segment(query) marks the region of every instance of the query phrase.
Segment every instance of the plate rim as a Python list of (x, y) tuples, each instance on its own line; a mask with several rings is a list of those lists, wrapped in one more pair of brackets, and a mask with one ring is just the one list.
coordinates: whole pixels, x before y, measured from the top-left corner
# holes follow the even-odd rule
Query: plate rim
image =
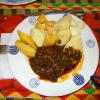
[(0, 1), (0, 4), (11, 5), (22, 5), (34, 2), (37, 0), (30, 0), (25, 2), (19, 3), (21, 2), (17, 3), (13, 3), (12, 1), (12, 3), (8, 1), (7, 3), (6, 1), (4, 2)]

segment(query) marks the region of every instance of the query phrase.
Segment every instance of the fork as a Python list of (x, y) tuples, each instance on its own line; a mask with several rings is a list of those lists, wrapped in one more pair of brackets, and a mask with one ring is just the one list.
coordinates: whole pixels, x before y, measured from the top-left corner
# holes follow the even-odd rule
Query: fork
[(9, 53), (14, 55), (18, 53), (18, 50), (16, 46), (12, 45), (11, 46), (5, 45), (0, 45), (0, 54), (5, 54)]

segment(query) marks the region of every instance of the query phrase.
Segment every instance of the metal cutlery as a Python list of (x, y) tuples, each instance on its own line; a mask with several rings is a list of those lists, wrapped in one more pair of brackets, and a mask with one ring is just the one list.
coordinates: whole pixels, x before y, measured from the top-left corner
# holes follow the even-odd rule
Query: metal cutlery
[(14, 55), (18, 53), (18, 50), (16, 46), (12, 46), (4, 45), (0, 45), (0, 54), (5, 54), (9, 53)]

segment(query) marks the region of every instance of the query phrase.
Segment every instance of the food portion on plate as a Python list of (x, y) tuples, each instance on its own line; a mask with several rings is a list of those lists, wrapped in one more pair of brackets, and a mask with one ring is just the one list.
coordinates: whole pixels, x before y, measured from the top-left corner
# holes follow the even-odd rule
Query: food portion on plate
[(36, 73), (40, 79), (45, 80), (47, 80), (53, 82), (58, 82), (61, 77), (66, 74), (74, 70), (79, 63), (82, 58), (83, 52), (82, 48), (82, 44), (81, 33), (85, 25), (84, 22), (80, 21), (80, 20), (78, 21), (74, 20), (70, 14), (65, 16), (60, 19), (56, 21), (47, 19), (45, 15), (43, 14), (41, 14), (37, 19), (35, 24), (31, 30), (29, 35), (19, 30), (17, 32), (19, 37), (19, 41), (18, 39), (15, 44), (20, 51), (24, 54), (29, 57), (29, 61), (32, 69), (33, 69), (34, 73)]
[(36, 52), (36, 50), (37, 48), (32, 39), (31, 36), (30, 36), (26, 34), (21, 31), (18, 30), (17, 32), (20, 38), (20, 40), (17, 40), (15, 44), (19, 50), (27, 56), (32, 57), (34, 57)]
[(82, 52), (81, 52), (78, 50), (76, 50), (71, 47), (67, 48), (64, 50), (63, 51), (64, 46), (63, 46), (51, 45), (53, 46), (49, 46), (39, 47), (37, 50), (37, 52), (34, 58), (33, 56), (30, 60), (30, 64), (33, 70), (36, 74), (38, 74), (40, 79), (48, 80), (54, 82), (59, 82), (63, 81), (61, 77), (62, 76), (65, 74), (67, 74), (75, 68), (78, 64), (82, 56)]

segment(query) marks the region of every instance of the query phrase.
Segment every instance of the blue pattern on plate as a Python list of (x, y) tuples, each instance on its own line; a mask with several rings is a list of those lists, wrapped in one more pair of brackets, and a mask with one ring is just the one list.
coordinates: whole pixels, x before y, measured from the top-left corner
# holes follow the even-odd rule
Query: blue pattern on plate
[(13, 46), (8, 46), (8, 52), (13, 55), (16, 55), (19, 51), (17, 47), (12, 45)]
[(79, 86), (83, 84), (84, 84), (85, 80), (83, 76), (80, 74), (78, 74), (74, 76), (73, 80), (75, 84)]
[(37, 88), (39, 86), (40, 82), (37, 78), (32, 78), (31, 80), (30, 78), (29, 85), (31, 88)]
[(90, 48), (96, 47), (95, 46), (95, 41), (91, 39), (90, 39), (86, 41), (86, 45)]
[(6, 0), (9, 2), (18, 2), (20, 0)]
[(36, 18), (34, 16), (30, 16), (28, 20), (28, 22), (32, 25), (34, 25), (35, 21), (36, 23)]
[(8, 2), (15, 3), (19, 2), (23, 3), (24, 2), (28, 2), (28, 0), (7, 0)]

